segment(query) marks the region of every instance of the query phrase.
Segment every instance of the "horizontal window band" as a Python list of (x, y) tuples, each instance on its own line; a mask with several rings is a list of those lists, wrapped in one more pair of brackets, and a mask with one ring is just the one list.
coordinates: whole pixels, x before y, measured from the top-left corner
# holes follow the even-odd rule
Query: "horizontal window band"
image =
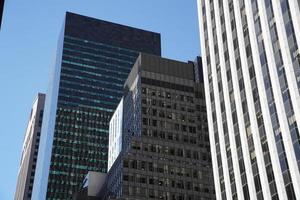
[(194, 92), (194, 88), (192, 87), (187, 86), (183, 85), (176, 84), (163, 81), (156, 80), (142, 77), (141, 80), (142, 84), (152, 85), (155, 86), (171, 89), (178, 90), (186, 92), (192, 92), (190, 93)]

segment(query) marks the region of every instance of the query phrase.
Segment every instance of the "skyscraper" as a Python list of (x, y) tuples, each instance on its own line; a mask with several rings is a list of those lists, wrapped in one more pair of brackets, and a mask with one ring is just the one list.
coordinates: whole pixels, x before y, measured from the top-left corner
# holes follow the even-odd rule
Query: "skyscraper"
[(0, 27), (1, 29), (2, 19), (4, 6), (4, 0), (0, 0)]
[(300, 122), (300, 98), (299, 94), (300, 84), (299, 52), (300, 34), (299, 1), (293, 0), (283, 0), (277, 1), (265, 0), (261, 1), (255, 0), (236, 0), (220, 1), (198, 0), (198, 7), (200, 23), (200, 29), (206, 99), (213, 166), (217, 199), (281, 199), (300, 199), (300, 143), (298, 126)]
[(102, 199), (109, 199), (108, 197), (119, 199), (163, 199), (168, 200), (177, 199), (186, 200), (215, 199), (207, 125), (203, 83), (198, 80), (198, 72), (202, 70), (201, 66), (192, 62), (185, 63), (142, 53), (137, 60), (124, 86), (124, 95), (110, 122), (109, 169), (106, 188), (102, 194)]
[(42, 123), (44, 106), (45, 102), (45, 94), (39, 93), (32, 107), (30, 116), (25, 135), (22, 149), (22, 153), (18, 175), (17, 185), (15, 193), (15, 200), (24, 200), (31, 199), (33, 185), (36, 168), (36, 164), (37, 160), (40, 137)]
[(51, 75), (45, 108), (44, 118), (37, 170), (33, 192), (33, 199), (67, 199), (77, 190), (88, 171), (107, 172), (108, 135), (109, 121), (112, 114), (117, 106), (122, 94), (123, 85), (139, 53), (144, 52), (160, 55), (161, 51), (160, 42), (160, 34), (87, 17), (67, 12), (57, 51), (56, 62)]

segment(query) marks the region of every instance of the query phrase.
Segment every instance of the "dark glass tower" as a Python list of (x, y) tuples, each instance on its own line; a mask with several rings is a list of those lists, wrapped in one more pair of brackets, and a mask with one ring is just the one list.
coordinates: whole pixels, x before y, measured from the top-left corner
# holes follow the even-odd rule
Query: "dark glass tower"
[(67, 199), (77, 190), (88, 171), (107, 172), (108, 133), (110, 118), (120, 100), (124, 83), (139, 53), (144, 52), (160, 55), (161, 51), (160, 42), (160, 34), (155, 33), (71, 13), (67, 13), (63, 30), (59, 41), (55, 67), (50, 79), (46, 102), (41, 141), (35, 182), (33, 190), (33, 199)]
[(4, 0), (1, 0), (0, 3), (0, 27), (1, 29), (2, 19), (4, 6)]

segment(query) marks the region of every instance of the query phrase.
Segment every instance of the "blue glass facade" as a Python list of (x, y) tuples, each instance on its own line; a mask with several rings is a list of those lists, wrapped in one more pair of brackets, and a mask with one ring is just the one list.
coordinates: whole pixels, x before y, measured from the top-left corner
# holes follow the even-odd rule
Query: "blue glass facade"
[(55, 68), (49, 88), (50, 93), (47, 106), (47, 111), (42, 131), (46, 132), (45, 137), (40, 139), (42, 144), (39, 150), (44, 155), (38, 158), (38, 170), (34, 190), (34, 199), (68, 199), (78, 189), (88, 171), (107, 172), (109, 121), (122, 96), (122, 89), (125, 81), (140, 51), (160, 55), (160, 38), (159, 34), (73, 14), (67, 13), (64, 29), (59, 44)]

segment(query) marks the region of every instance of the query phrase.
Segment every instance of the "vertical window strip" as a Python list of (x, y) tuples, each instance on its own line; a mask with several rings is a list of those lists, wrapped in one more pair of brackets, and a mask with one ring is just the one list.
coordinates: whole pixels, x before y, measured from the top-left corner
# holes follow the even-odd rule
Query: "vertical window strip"
[(209, 27), (208, 32), (210, 49), (211, 61), (213, 89), (211, 93), (214, 99), (215, 107), (215, 111), (213, 115), (215, 122), (217, 134), (215, 134), (215, 137), (218, 137), (219, 144), (217, 147), (217, 152), (220, 147), (222, 166), (223, 172), (218, 171), (224, 175), (220, 177), (220, 183), (222, 199), (232, 199), (231, 194), (230, 180), (229, 176), (227, 158), (226, 153), (225, 155), (226, 150), (223, 129), (223, 123), (222, 125), (220, 102), (218, 91), (218, 84), (216, 68), (220, 65), (219, 64), (218, 47), (216, 43), (217, 39), (215, 24), (215, 16), (213, 6), (213, 1), (207, 1), (206, 2), (207, 8), (210, 12), (207, 13), (207, 26)]
[[(247, 142), (249, 138), (246, 132), (245, 127), (245, 123), (247, 123), (247, 113), (244, 117), (244, 119), (240, 117), (236, 118), (239, 122), (238, 124), (241, 135), (241, 145), (247, 150), (243, 150), (242, 153), (244, 157), (245, 165), (240, 167), (242, 170), (245, 166), (246, 171), (245, 175), (242, 174), (244, 180), (246, 174), (248, 181), (248, 185), (245, 185), (243, 189), (244, 191), (244, 195), (248, 193), (247, 191), (249, 190), (250, 199), (256, 199), (256, 196), (253, 195), (255, 190), (254, 186), (254, 182), (252, 174), (252, 170), (250, 162), (250, 148)], [(237, 104), (236, 108), (237, 110), (237, 116), (242, 116), (243, 111), (242, 108), (242, 100), (240, 97), (244, 95), (242, 94), (243, 90), (239, 90), (240, 87), (243, 88), (243, 80), (238, 80), (239, 75), (236, 70), (240, 68), (239, 57), (236, 57), (239, 53), (235, 42), (232, 43), (228, 44), (228, 47), (230, 54), (229, 53), (231, 69), (230, 67), (234, 88), (236, 91), (231, 96), (236, 100)], [(226, 25), (227, 35), (228, 41), (234, 41), (234, 38), (236, 38), (236, 33), (235, 29), (236, 25), (235, 21), (234, 12), (233, 2), (229, 0), (228, 4), (224, 4), (225, 19)], [(249, 199), (247, 195), (245, 197), (245, 199)], [(235, 55), (232, 53), (235, 52)], [(235, 115), (233, 112), (233, 116)], [(232, 66), (238, 66), (237, 67)]]
[(211, 151), (213, 167), (215, 186), (216, 194), (216, 198), (219, 200), (223, 199), (222, 198), (221, 193), (221, 185), (220, 176), (218, 168), (219, 165), (217, 159), (217, 155), (216, 150), (217, 146), (216, 144), (214, 131), (213, 120), (213, 110), (212, 106), (214, 106), (213, 101), (209, 95), (211, 90), (212, 90), (211, 85), (211, 77), (210, 58), (208, 40), (208, 31), (206, 15), (208, 8), (206, 7), (205, 0), (199, 0), (197, 1), (198, 5), (198, 10), (199, 16), (202, 16), (203, 23), (200, 24), (200, 29), (201, 35), (205, 36), (201, 38), (201, 43), (202, 49), (206, 49), (203, 53), (203, 62), (204, 82), (205, 90), (208, 91), (208, 92), (205, 99), (206, 99), (208, 124), (210, 139), (211, 147)]
[[(253, 50), (252, 52), (253, 45), (250, 40), (248, 26), (247, 18), (245, 10), (245, 4), (244, 0), (240, 0), (241, 17), (243, 24), (244, 41), (246, 41), (246, 52), (248, 64), (248, 70), (249, 78), (251, 82), (252, 93), (254, 104), (255, 111), (256, 115), (256, 119), (258, 127), (260, 139), (260, 148), (262, 148), (264, 159), (266, 172), (270, 174), (274, 174), (272, 165), (270, 161), (270, 155), (269, 146), (267, 140), (265, 127), (264, 122), (264, 118), (262, 114), (261, 103), (259, 97), (257, 79), (256, 73), (254, 67), (253, 54)], [(257, 11), (257, 6), (256, 1), (252, 1), (252, 8), (254, 8), (256, 13)], [(269, 184), (273, 181), (274, 181), (274, 176), (267, 176)], [(274, 195), (277, 195), (277, 188), (275, 183), (273, 186), (273, 191)]]
[[(246, 96), (244, 77), (243, 72), (241, 60), (241, 55), (240, 48), (238, 40), (237, 25), (235, 20), (235, 16), (236, 14), (234, 10), (233, 12), (232, 19), (235, 23), (233, 27), (233, 31), (235, 36), (234, 41), (233, 39), (234, 46), (236, 49), (236, 70), (238, 75), (239, 81), (238, 87), (240, 91), (240, 98), (242, 101), (242, 107), (245, 124), (245, 128), (249, 150), (250, 160), (252, 168), (253, 174), (253, 178), (255, 185), (256, 192), (258, 199), (261, 194), (261, 190), (262, 188), (259, 174), (258, 173), (258, 168), (256, 152), (254, 144), (253, 133), (253, 128), (250, 121), (249, 111), (248, 108), (249, 104), (248, 100)], [(233, 10), (234, 8), (234, 1), (231, 1), (232, 5)]]

